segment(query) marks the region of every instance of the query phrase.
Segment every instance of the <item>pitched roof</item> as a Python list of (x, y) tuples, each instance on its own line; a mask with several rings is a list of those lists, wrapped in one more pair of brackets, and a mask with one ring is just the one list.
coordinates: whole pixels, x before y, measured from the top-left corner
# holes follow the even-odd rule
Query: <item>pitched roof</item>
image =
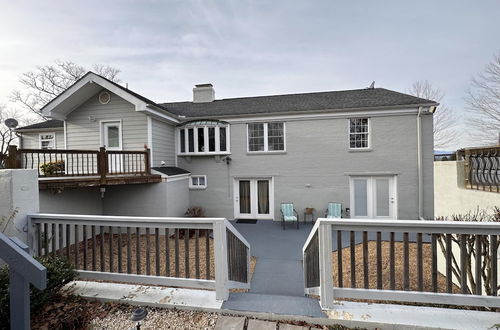
[(17, 128), (16, 130), (38, 129), (58, 128), (62, 128), (65, 126), (64, 125), (63, 121), (52, 119), (53, 120), (49, 120), (42, 122), (26, 126)]
[(184, 174), (188, 174), (191, 172), (184, 169), (178, 167), (164, 166), (162, 167), (153, 167), (152, 169), (168, 176), (171, 176)]
[(382, 88), (365, 89), (337, 91), (279, 95), (222, 99), (204, 103), (182, 102), (161, 103), (162, 106), (172, 113), (189, 117), (203, 117), (260, 114), (288, 112), (301, 112), (326, 110), (333, 111), (340, 111), (379, 107), (390, 107), (399, 106), (404, 107), (422, 105), (439, 105), (436, 102)]
[(117, 83), (91, 71), (89, 71), (77, 80), (67, 88), (61, 93), (46, 104), (39, 110), (42, 111), (49, 105), (61, 96), (72, 87), (85, 78), (90, 75), (94, 75), (99, 77), (111, 84), (131, 95), (136, 98), (146, 103), (146, 104), (154, 106), (168, 114), (172, 115), (168, 111), (164, 106), (153, 101)]

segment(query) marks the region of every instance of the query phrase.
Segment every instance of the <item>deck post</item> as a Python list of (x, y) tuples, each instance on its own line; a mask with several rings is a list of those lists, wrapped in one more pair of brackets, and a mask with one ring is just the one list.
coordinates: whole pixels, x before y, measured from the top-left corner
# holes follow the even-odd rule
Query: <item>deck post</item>
[(106, 182), (107, 165), (108, 159), (105, 147), (101, 147), (99, 148), (98, 161), (98, 172), (100, 175), (101, 181), (101, 185), (104, 185)]
[(333, 280), (332, 276), (333, 272), (332, 257), (332, 226), (329, 224), (324, 224), (320, 223), (318, 230), (319, 248), (319, 261), (320, 283), (320, 304), (323, 309), (332, 308), (334, 307)]
[(216, 299), (219, 300), (226, 300), (229, 298), (228, 277), (228, 269), (227, 246), (227, 235), (225, 222), (224, 220), (220, 221), (213, 221), (213, 234), (214, 248), (215, 270), (215, 277)]
[(145, 170), (146, 174), (150, 175), (151, 173), (151, 152), (150, 148), (146, 148), (145, 151), (146, 151), (145, 158)]
[(6, 162), (6, 168), (13, 169), (20, 168), (20, 164), (18, 161), (18, 153), (17, 146), (15, 145), (9, 145), (8, 150), (8, 156)]

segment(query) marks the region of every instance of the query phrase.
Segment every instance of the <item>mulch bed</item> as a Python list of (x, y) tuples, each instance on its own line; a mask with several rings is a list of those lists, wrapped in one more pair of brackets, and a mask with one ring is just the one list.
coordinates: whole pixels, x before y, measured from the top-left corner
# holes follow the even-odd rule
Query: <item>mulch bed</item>
[[(432, 292), (432, 252), (430, 244), (423, 243), (423, 281), (424, 291)], [(395, 242), (395, 278), (396, 290), (404, 290), (404, 270), (403, 266), (404, 256), (404, 248), (402, 242)], [(368, 263), (369, 289), (377, 289), (377, 265), (376, 242), (370, 241), (368, 244)], [(417, 256), (417, 243), (409, 243), (409, 289), (412, 291), (418, 291)], [(390, 242), (382, 242), (382, 289), (390, 290), (390, 260), (389, 256)], [(362, 255), (363, 251), (363, 245), (358, 243), (355, 247), (356, 263), (355, 261), (356, 283), (356, 288), (364, 288), (364, 278), (363, 259)], [(343, 279), (343, 286), (347, 288), (351, 287), (350, 247), (342, 249)], [(332, 252), (334, 285), (338, 286), (338, 273), (337, 252)], [(438, 272), (438, 292), (446, 292), (446, 277)], [(453, 287), (453, 293), (460, 293), (460, 289), (455, 284)]]
[[(197, 262), (196, 253), (196, 240), (193, 236), (189, 238), (187, 248), (183, 236), (179, 240), (179, 273), (176, 277), (175, 246), (175, 238), (163, 235), (159, 235), (159, 273), (156, 272), (156, 237), (153, 230), (149, 236), (149, 257), (150, 265), (149, 274), (154, 275), (196, 279), (196, 266)], [(113, 268), (110, 270), (110, 235), (106, 233), (103, 235), (104, 243), (102, 246), (104, 259), (104, 269), (101, 269), (101, 242), (100, 235), (96, 236), (96, 246), (95, 257), (96, 271), (114, 272), (118, 272), (119, 243), (120, 241), (118, 233), (113, 235)], [(208, 237), (209, 245), (208, 256), (209, 268), (210, 266), (208, 277), (206, 272), (207, 258), (206, 242), (207, 238), (201, 230), (198, 240), (199, 266), (199, 278), (204, 279), (215, 280), (215, 272), (214, 249), (213, 239)], [(140, 271), (137, 273), (137, 249), (136, 234), (131, 234), (130, 246), (131, 260), (131, 274), (137, 274), (148, 275), (146, 259), (148, 242), (146, 235), (139, 235)], [(122, 273), (127, 273), (127, 247), (129, 243), (127, 240), (127, 235), (122, 232), (121, 239), (121, 269)], [(80, 270), (84, 270), (84, 253), (85, 243), (81, 242), (78, 246), (78, 264), (76, 268)], [(87, 270), (92, 270), (92, 239), (87, 240)], [(252, 256), (250, 262), (250, 278), (252, 277), (256, 263), (256, 258)], [(70, 246), (70, 261), (75, 265), (75, 245)], [(169, 274), (167, 271), (167, 247), (166, 239), (168, 239), (169, 263)], [(188, 253), (188, 261), (189, 275), (186, 270), (186, 250)], [(61, 253), (66, 255), (65, 248)], [(233, 291), (243, 291), (239, 289)]]

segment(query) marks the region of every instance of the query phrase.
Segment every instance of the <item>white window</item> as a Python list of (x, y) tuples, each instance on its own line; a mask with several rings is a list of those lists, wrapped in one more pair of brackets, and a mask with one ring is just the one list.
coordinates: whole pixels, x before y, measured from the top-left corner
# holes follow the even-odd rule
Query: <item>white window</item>
[(229, 126), (223, 123), (214, 121), (201, 121), (186, 124), (178, 130), (179, 138), (179, 146), (178, 150), (180, 155), (195, 155), (218, 154), (230, 154), (229, 137)]
[(39, 141), (40, 149), (55, 149), (56, 144), (55, 143), (55, 133), (43, 133), (39, 134)]
[(349, 149), (370, 149), (370, 139), (369, 118), (354, 118), (349, 120)]
[(194, 189), (203, 189), (207, 188), (207, 176), (205, 175), (192, 175), (190, 179), (189, 188)]
[(283, 122), (270, 122), (268, 123), (251, 123), (247, 124), (247, 135), (248, 139), (247, 148), (247, 152), (266, 152), (285, 151), (285, 126)]

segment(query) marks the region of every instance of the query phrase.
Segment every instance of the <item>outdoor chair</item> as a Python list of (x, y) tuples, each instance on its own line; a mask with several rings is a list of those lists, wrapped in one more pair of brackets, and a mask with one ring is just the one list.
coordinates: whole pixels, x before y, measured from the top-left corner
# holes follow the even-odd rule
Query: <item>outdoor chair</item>
[(325, 213), (325, 217), (328, 218), (333, 218), (333, 219), (342, 217), (342, 204), (337, 202), (329, 202), (328, 205), (327, 209)]
[(299, 229), (299, 218), (298, 214), (293, 205), (293, 203), (281, 203), (280, 207), (280, 211), (282, 216), (282, 220), (283, 230), (285, 230), (286, 224), (286, 222), (291, 222), (295, 221), (296, 223), (297, 229)]

